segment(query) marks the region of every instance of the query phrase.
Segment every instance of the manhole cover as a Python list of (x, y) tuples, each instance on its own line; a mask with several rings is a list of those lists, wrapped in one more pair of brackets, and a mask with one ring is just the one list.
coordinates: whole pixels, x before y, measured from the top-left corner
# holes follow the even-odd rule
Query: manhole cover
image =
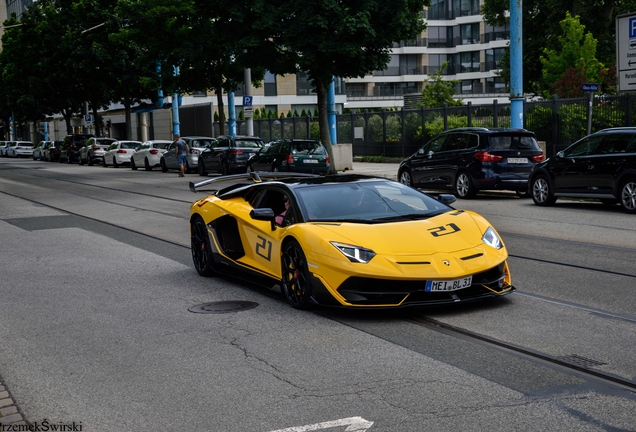
[(197, 313), (216, 314), (237, 312), (254, 308), (258, 306), (258, 303), (246, 301), (221, 301), (217, 302), (214, 302), (193, 306), (189, 308), (189, 312)]

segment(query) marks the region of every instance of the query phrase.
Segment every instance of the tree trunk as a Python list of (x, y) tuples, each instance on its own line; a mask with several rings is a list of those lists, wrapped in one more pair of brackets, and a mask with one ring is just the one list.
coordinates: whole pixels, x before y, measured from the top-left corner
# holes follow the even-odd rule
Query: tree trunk
[(72, 110), (65, 109), (61, 111), (63, 116), (64, 117), (67, 129), (67, 134), (72, 134), (73, 132), (71, 124)]
[(330, 83), (326, 83), (320, 79), (314, 79), (314, 84), (316, 88), (319, 120), (320, 139), (327, 151), (331, 162), (329, 170), (329, 174), (336, 174), (335, 162), (329, 127), (327, 100), (327, 90)]
[(124, 101), (125, 114), (126, 130), (126, 135), (125, 139), (130, 140), (132, 140), (132, 130), (131, 111), (132, 113), (131, 107), (131, 103), (129, 98), (125, 98)]

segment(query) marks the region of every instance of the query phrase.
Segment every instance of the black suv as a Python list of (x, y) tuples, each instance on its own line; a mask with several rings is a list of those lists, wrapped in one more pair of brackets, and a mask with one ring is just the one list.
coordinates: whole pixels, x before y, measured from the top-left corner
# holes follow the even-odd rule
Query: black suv
[(198, 166), (198, 171), (200, 175), (205, 176), (209, 171), (220, 172), (223, 176), (234, 172), (246, 172), (248, 159), (255, 154), (265, 144), (261, 138), (252, 136), (242, 136), (240, 135), (234, 136), (223, 135), (218, 137), (199, 155)]
[(544, 154), (537, 142), (533, 132), (523, 129), (458, 128), (443, 132), (427, 143), (414, 154), (402, 161), (398, 170), (398, 178), (400, 182), (415, 187), (435, 189), (452, 189), (459, 198), (471, 198), (480, 190), (514, 190), (520, 196), (527, 196), (528, 180), (531, 171), (535, 164), (544, 160)]
[(306, 173), (314, 173), (327, 174), (330, 167), (330, 159), (324, 146), (318, 140), (286, 139), (271, 142), (263, 147), (252, 157), (247, 161), (247, 171), (284, 171)]
[(551, 158), (535, 166), (531, 174), (529, 185), (529, 191), (536, 205), (544, 206), (553, 205), (558, 197), (595, 198), (608, 205), (615, 205), (618, 201), (627, 213), (636, 213), (636, 128), (626, 128), (605, 129), (583, 138)]
[(64, 137), (60, 150), (59, 161), (64, 162), (71, 163), (79, 161), (79, 151), (85, 144), (88, 139), (96, 135), (90, 134), (72, 134)]

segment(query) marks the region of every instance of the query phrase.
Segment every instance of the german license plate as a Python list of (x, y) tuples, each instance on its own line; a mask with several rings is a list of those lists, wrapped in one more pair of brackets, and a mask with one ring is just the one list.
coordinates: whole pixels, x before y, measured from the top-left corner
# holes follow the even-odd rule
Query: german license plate
[(507, 162), (511, 164), (524, 164), (528, 163), (528, 159), (526, 158), (507, 158)]
[(306, 163), (315, 164), (319, 163), (319, 161), (315, 159), (303, 159), (303, 163)]
[(440, 292), (453, 291), (461, 289), (470, 287), (472, 284), (472, 276), (468, 276), (463, 278), (452, 280), (429, 280), (426, 282), (425, 289), (426, 292)]

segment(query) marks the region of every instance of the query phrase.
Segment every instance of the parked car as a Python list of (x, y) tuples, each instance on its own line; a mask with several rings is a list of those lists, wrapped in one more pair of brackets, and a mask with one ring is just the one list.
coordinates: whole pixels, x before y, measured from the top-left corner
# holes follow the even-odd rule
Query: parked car
[[(185, 171), (189, 173), (198, 168), (201, 153), (214, 142), (216, 138), (208, 137), (190, 136), (192, 137), (180, 137), (188, 144), (189, 151), (187, 155)], [(170, 169), (174, 169), (179, 170), (179, 167), (176, 155), (174, 142), (167, 147), (160, 160), (160, 164), (162, 172), (166, 172)]]
[(85, 145), (79, 150), (79, 164), (82, 165), (85, 163), (91, 166), (97, 161), (98, 163), (102, 163), (104, 154), (111, 144), (115, 142), (116, 140), (112, 138), (100, 137), (92, 137), (87, 140)]
[(632, 214), (636, 213), (636, 127), (605, 129), (583, 138), (560, 152), (556, 156), (536, 165), (532, 171), (529, 183), (529, 192), (535, 204), (542, 206), (553, 205), (559, 197), (592, 198), (611, 206), (619, 202), (625, 211)]
[(427, 143), (414, 154), (402, 161), (398, 170), (398, 178), (400, 182), (414, 187), (434, 189), (451, 189), (459, 198), (471, 198), (480, 190), (514, 190), (521, 196), (527, 196), (528, 178), (534, 165), (544, 160), (545, 156), (538, 144), (533, 132), (523, 129), (514, 129), (460, 128), (446, 131), (438, 135)]
[(151, 140), (143, 142), (139, 148), (132, 154), (130, 164), (132, 170), (137, 170), (138, 168), (143, 166), (146, 171), (150, 171), (154, 166), (160, 166), (161, 157), (166, 150), (172, 143), (172, 141), (166, 140)]
[(207, 175), (208, 172), (220, 172), (223, 176), (234, 172), (245, 172), (247, 168), (247, 161), (259, 151), (265, 144), (261, 138), (252, 136), (233, 136), (223, 135), (216, 138), (216, 142), (212, 143), (210, 147), (203, 151), (200, 156), (200, 167), (198, 171), (200, 175)]
[(62, 140), (57, 140), (48, 144), (44, 151), (44, 160), (51, 162), (58, 161), (60, 156), (60, 148), (63, 142)]
[(33, 153), (34, 147), (33, 143), (29, 141), (17, 141), (11, 142), (7, 150), (7, 156), (12, 158), (21, 157), (32, 157)]
[(319, 141), (315, 140), (286, 139), (274, 141), (260, 148), (256, 154), (247, 161), (247, 171), (284, 171), (304, 173), (308, 173), (327, 174), (330, 167), (330, 159), (326, 149)]
[(2, 157), (6, 157), (6, 150), (8, 147), (10, 142), (8, 141), (1, 141), (0, 144), (0, 156)]
[(105, 167), (111, 165), (117, 169), (120, 165), (129, 165), (131, 160), (131, 156), (142, 143), (139, 141), (124, 140), (120, 141), (116, 141), (110, 145), (108, 149), (105, 153), (102, 162), (102, 166)]
[(32, 153), (33, 160), (44, 160), (44, 151), (46, 147), (51, 141), (41, 141), (34, 147), (33, 151), (33, 155)]
[(72, 134), (64, 137), (62, 145), (60, 148), (60, 152), (59, 161), (64, 162), (71, 163), (79, 161), (79, 151), (85, 144), (88, 139), (95, 136), (92, 134)]

